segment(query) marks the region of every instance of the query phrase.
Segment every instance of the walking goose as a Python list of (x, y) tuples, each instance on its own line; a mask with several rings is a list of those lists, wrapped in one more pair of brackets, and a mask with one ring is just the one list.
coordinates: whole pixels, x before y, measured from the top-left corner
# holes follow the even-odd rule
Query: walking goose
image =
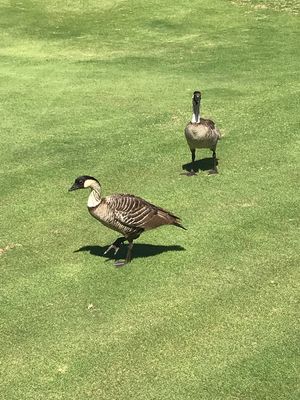
[(193, 95), (192, 99), (193, 111), (192, 120), (187, 125), (184, 132), (187, 142), (192, 154), (192, 170), (186, 175), (190, 176), (195, 175), (194, 168), (195, 154), (196, 148), (209, 148), (213, 152), (212, 156), (213, 160), (213, 168), (209, 172), (209, 174), (214, 174), (218, 173), (217, 169), (216, 160), (216, 148), (218, 140), (221, 138), (221, 134), (218, 128), (216, 127), (214, 122), (208, 119), (200, 118), (200, 113), (201, 91), (196, 90)]
[(121, 266), (131, 261), (132, 255), (133, 240), (137, 239), (143, 231), (153, 229), (163, 225), (173, 225), (185, 229), (181, 224), (179, 218), (173, 214), (159, 207), (152, 204), (141, 198), (128, 194), (116, 194), (104, 197), (101, 197), (101, 186), (98, 180), (90, 176), (85, 175), (77, 178), (69, 191), (73, 191), (78, 189), (89, 188), (91, 189), (87, 204), (88, 210), (91, 215), (107, 227), (121, 233), (123, 236), (119, 238), (112, 244), (108, 248), (104, 254), (113, 249), (115, 256), (118, 251), (122, 243), (127, 240), (129, 242), (127, 254), (125, 260), (119, 260), (115, 262), (115, 266)]

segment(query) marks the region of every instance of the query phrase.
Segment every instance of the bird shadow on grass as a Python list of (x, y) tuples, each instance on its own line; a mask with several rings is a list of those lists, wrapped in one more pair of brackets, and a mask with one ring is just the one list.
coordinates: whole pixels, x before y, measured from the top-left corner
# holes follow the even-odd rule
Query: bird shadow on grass
[[(199, 170), (204, 171), (205, 171), (213, 169), (213, 158), (202, 158), (204, 159), (196, 160), (193, 164), (192, 162), (185, 164), (182, 165), (182, 169), (188, 172), (190, 172), (193, 168), (194, 172), (199, 172)], [(216, 165), (218, 165), (218, 160), (217, 158)]]
[[(133, 258), (140, 258), (151, 257), (165, 252), (174, 251), (185, 251), (185, 248), (179, 245), (171, 245), (167, 246), (161, 245), (143, 244), (137, 243), (133, 247)], [(73, 252), (75, 253), (85, 251), (89, 252), (92, 255), (109, 259), (121, 259), (126, 257), (127, 248), (127, 244), (123, 244), (115, 257), (113, 250), (107, 254), (103, 254), (109, 246), (90, 245), (84, 246)]]

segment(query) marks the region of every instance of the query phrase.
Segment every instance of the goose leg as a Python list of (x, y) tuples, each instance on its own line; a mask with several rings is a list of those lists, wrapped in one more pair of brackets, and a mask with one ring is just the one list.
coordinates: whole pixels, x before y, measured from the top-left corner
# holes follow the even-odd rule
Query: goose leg
[(125, 237), (121, 237), (114, 241), (113, 244), (110, 245), (104, 253), (104, 255), (108, 253), (110, 250), (114, 249), (114, 255), (116, 255), (119, 250), (121, 245), (126, 239)]
[(128, 240), (129, 244), (128, 243), (128, 248), (126, 258), (125, 260), (118, 260), (113, 264), (118, 267), (122, 266), (131, 262), (132, 258), (132, 252), (133, 244), (133, 240), (137, 239), (143, 231), (143, 229), (141, 229), (133, 233), (126, 239), (124, 240)]
[(196, 172), (194, 171), (195, 155), (196, 150), (195, 149), (191, 149), (192, 161), (192, 167), (191, 171), (187, 172), (186, 175), (188, 176), (192, 176), (196, 175)]
[(212, 157), (213, 161), (213, 168), (210, 170), (209, 170), (208, 174), (218, 174), (217, 165), (216, 154), (215, 150), (211, 150), (213, 151)]
[(131, 261), (132, 257), (132, 256), (133, 240), (129, 241), (128, 249), (126, 257), (126, 263), (129, 263)]
[(133, 240), (127, 240), (129, 241), (127, 253), (126, 258), (125, 260), (116, 260), (114, 264), (116, 267), (120, 267), (124, 265), (129, 263), (131, 261), (132, 257)]

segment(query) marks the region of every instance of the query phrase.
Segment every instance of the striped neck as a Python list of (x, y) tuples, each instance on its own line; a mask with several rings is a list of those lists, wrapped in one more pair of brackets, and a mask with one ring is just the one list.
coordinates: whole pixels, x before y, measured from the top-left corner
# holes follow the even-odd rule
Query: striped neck
[(91, 208), (95, 207), (99, 205), (101, 201), (101, 187), (99, 183), (95, 181), (93, 181), (93, 182), (89, 187), (91, 188), (91, 192), (88, 198), (87, 206), (90, 208)]

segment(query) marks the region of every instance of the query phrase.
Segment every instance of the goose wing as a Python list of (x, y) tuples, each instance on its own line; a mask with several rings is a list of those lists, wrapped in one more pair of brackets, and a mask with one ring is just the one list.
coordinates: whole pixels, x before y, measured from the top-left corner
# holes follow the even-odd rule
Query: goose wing
[(200, 123), (207, 126), (212, 129), (215, 129), (215, 124), (212, 120), (208, 119), (200, 118)]
[(206, 126), (212, 130), (215, 135), (217, 135), (218, 139), (221, 139), (222, 136), (220, 131), (216, 126), (214, 122), (215, 121), (209, 120), (211, 119), (206, 119), (200, 118), (200, 123)]
[(133, 195), (127, 194), (120, 194), (118, 195), (109, 196), (106, 200), (119, 223), (126, 227), (134, 229), (152, 229), (162, 225), (179, 223), (179, 218), (165, 210), (150, 203), (143, 199)]

